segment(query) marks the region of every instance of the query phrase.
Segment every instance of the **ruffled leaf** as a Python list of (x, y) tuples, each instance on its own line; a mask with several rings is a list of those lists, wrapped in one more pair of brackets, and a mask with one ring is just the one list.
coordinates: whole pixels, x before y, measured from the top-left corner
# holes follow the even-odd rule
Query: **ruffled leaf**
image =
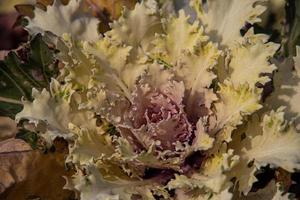
[(76, 163), (83, 165), (88, 163), (94, 159), (97, 160), (102, 158), (103, 157), (107, 157), (111, 156), (114, 152), (111, 139), (110, 137), (100, 132), (97, 133), (83, 129), (81, 129), (78, 133), (76, 133), (77, 137), (75, 141), (75, 143), (70, 149), (70, 153), (67, 160)]
[(231, 56), (229, 64), (229, 78), (234, 85), (243, 84), (247, 83), (251, 88), (255, 87), (257, 83), (264, 84), (271, 80), (265, 74), (271, 74), (276, 68), (275, 66), (269, 63), (269, 60), (274, 54), (280, 45), (269, 42), (271, 43), (264, 43), (261, 39), (256, 39), (256, 41), (248, 42), (244, 44), (240, 44), (234, 45), (231, 49)]
[(137, 3), (135, 7), (132, 11), (125, 9), (122, 15), (118, 20), (113, 22), (111, 25), (112, 30), (105, 34), (114, 41), (123, 43), (132, 46), (136, 52), (140, 44), (145, 50), (154, 37), (154, 33), (159, 33), (161, 30), (161, 24), (160, 19), (157, 2), (153, 0), (148, 0), (146, 1), (142, 1), (142, 3)]
[(282, 106), (286, 107), (285, 111), (287, 120), (295, 120), (296, 128), (299, 129), (300, 127), (300, 123), (299, 113), (300, 113), (298, 101), (300, 98), (300, 47), (297, 47), (297, 56), (292, 59), (288, 58), (281, 62), (275, 61), (276, 64), (279, 70), (274, 73), (273, 85), (274, 83), (274, 92), (270, 94), (270, 95), (266, 100), (266, 105), (268, 109), (276, 109)]
[(285, 200), (292, 199), (294, 198), (289, 198), (289, 194), (282, 194), (282, 191), (280, 191), (280, 183), (275, 183), (275, 181), (271, 181), (265, 188), (261, 189), (256, 192), (250, 192), (247, 196), (242, 199), (247, 200), (253, 200), (262, 199), (279, 200)]
[(219, 42), (223, 46), (231, 46), (236, 41), (242, 38), (240, 31), (244, 26), (247, 22), (251, 24), (261, 21), (259, 17), (265, 10), (266, 8), (261, 5), (265, 0), (247, 0), (243, 1), (235, 0), (226, 1), (218, 0), (210, 0), (204, 5), (200, 3), (201, 2), (196, 0), (192, 1), (192, 5), (195, 9), (197, 11), (198, 17), (202, 24), (206, 27), (205, 31), (209, 34), (211, 40), (215, 42)]
[[(221, 152), (207, 158), (207, 160), (199, 171), (194, 173), (189, 177), (182, 175), (175, 175), (175, 179), (172, 179), (168, 184), (169, 189), (176, 189), (177, 195), (182, 196), (187, 196), (192, 199), (205, 199), (209, 196), (216, 198), (214, 199), (223, 198), (222, 194), (232, 186), (228, 181), (228, 176), (227, 178), (226, 172), (230, 171), (234, 167), (238, 161), (239, 157), (234, 155), (232, 149), (227, 152), (224, 147)], [(229, 197), (233, 194), (228, 193)]]
[[(120, 199), (125, 200), (131, 200), (133, 196), (141, 197), (143, 199), (155, 200), (154, 195), (155, 194), (163, 195), (161, 194), (167, 195), (163, 187), (151, 180), (147, 182), (139, 181), (134, 181), (124, 180), (120, 179), (116, 181), (109, 181), (105, 180), (99, 171), (95, 166), (91, 165), (86, 167), (86, 176), (79, 172), (75, 175), (71, 181), (70, 186), (80, 192), (80, 198), (83, 200), (91, 200), (89, 199), (101, 200), (105, 199), (112, 200), (116, 200)], [(165, 198), (169, 198), (166, 195)]]
[(260, 120), (256, 115), (249, 121), (247, 126), (234, 132), (234, 137), (232, 141), (229, 145), (230, 147), (235, 149), (235, 153), (240, 157), (240, 161), (232, 171), (230, 176), (236, 177), (239, 182), (239, 190), (245, 194), (249, 192), (253, 183), (257, 180), (254, 174), (260, 167), (265, 166), (269, 164), (272, 167), (280, 167), (288, 171), (292, 172), (300, 167), (299, 164), (300, 163), (298, 154), (299, 148), (299, 136), (292, 125), (288, 124), (284, 121), (282, 109), (276, 112), (272, 111), (269, 115), (265, 115), (262, 122)]
[(159, 58), (172, 65), (176, 64), (177, 61), (179, 61), (183, 53), (195, 53), (198, 49), (202, 42), (207, 41), (207, 37), (203, 34), (203, 29), (199, 27), (199, 25), (196, 21), (192, 24), (188, 23), (189, 16), (186, 16), (183, 10), (179, 10), (179, 17), (172, 17), (165, 22), (165, 27), (164, 31), (165, 33), (157, 37), (153, 42), (154, 46), (153, 53), (155, 58)]
[[(288, 171), (292, 172), (300, 168), (300, 157), (298, 153), (300, 149), (300, 139), (299, 135), (296, 131), (292, 125), (286, 125), (286, 122), (284, 120), (284, 113), (280, 109), (276, 112), (272, 111), (269, 115), (264, 116), (262, 123), (262, 130), (261, 135), (254, 136), (251, 140), (251, 145), (249, 149), (244, 149), (245, 154), (250, 160), (254, 158), (257, 167), (264, 166), (269, 164), (273, 167), (280, 167)], [(249, 136), (250, 137), (258, 133), (251, 133), (250, 131)]]
[[(34, 102), (27, 101), (23, 101), (24, 107), (22, 111), (16, 115), (16, 120), (27, 119), (32, 122), (41, 129), (42, 132), (46, 131), (48, 133), (43, 136), (53, 141), (57, 136), (68, 138), (72, 137), (71, 131), (69, 130), (70, 124), (74, 124), (96, 130), (96, 119), (93, 118), (93, 113), (83, 110), (79, 111), (77, 107), (73, 107), (70, 105), (68, 100), (72, 93), (71, 91), (65, 90), (59, 86), (57, 82), (54, 79), (52, 82), (52, 92), (50, 93), (44, 89), (41, 93), (33, 88), (32, 95), (34, 99)], [(47, 126), (42, 129), (43, 123)], [(39, 122), (43, 122), (42, 124)]]
[(252, 89), (246, 84), (235, 87), (232, 83), (228, 82), (227, 81), (224, 85), (220, 85), (219, 96), (220, 101), (215, 104), (216, 113), (217, 117), (217, 122), (216, 131), (221, 130), (221, 137), (226, 141), (231, 141), (231, 133), (236, 127), (236, 126), (241, 124), (243, 117), (251, 114), (261, 108), (261, 105), (259, 104), (260, 98), (260, 93), (259, 89)]
[(48, 31), (60, 37), (65, 33), (69, 33), (78, 39), (89, 41), (94, 41), (98, 39), (99, 35), (97, 31), (98, 24), (98, 20), (88, 13), (84, 13), (82, 6), (82, 0), (71, 0), (67, 6), (63, 5), (60, 0), (55, 0), (52, 6), (48, 6), (46, 12), (40, 8), (36, 8), (34, 12), (35, 17), (33, 19), (27, 18), (29, 22), (28, 26), (26, 28), (32, 35), (39, 33), (43, 34)]

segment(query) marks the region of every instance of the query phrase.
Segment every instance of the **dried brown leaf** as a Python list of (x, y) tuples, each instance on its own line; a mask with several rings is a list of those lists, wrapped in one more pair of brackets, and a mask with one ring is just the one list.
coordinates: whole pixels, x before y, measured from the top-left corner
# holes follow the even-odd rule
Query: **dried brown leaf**
[[(4, 140), (5, 139), (11, 138), (15, 136), (18, 130), (17, 125), (14, 120), (11, 119), (7, 117), (1, 117), (0, 115), (0, 141)], [(0, 50), (0, 54), (1, 56), (1, 52)], [(1, 148), (0, 150), (1, 152)]]
[(117, 19), (121, 14), (123, 7), (128, 7), (126, 8), (132, 9), (134, 6), (136, 2), (136, 0), (85, 0), (88, 6), (90, 6), (94, 12), (99, 14), (105, 12), (110, 15), (111, 19)]
[(37, 150), (33, 151), (30, 146), (22, 140), (16, 139), (9, 139), (4, 141), (0, 142), (0, 194), (0, 199), (10, 200), (21, 199), (19, 200), (35, 197), (43, 199), (67, 199), (74, 194), (70, 191), (62, 189), (65, 183), (63, 176), (70, 176), (70, 172), (66, 171), (64, 163), (64, 153), (49, 153), (45, 154)]
[(14, 6), (16, 7), (15, 8), (19, 14), (30, 17), (31, 18), (35, 17), (34, 16), (34, 6), (32, 5), (23, 4), (19, 4)]
[(32, 164), (32, 160), (38, 158), (34, 154), (36, 153), (31, 150), (30, 146), (22, 140), (18, 139), (12, 139), (14, 138), (0, 142), (0, 193), (4, 192), (4, 190), (16, 183), (20, 182), (26, 179), (28, 175), (28, 168), (30, 168)]

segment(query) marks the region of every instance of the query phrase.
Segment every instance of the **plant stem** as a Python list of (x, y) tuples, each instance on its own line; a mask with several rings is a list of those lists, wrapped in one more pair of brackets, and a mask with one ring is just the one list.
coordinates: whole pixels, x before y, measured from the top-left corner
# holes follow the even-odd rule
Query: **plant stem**
[(10, 103), (14, 104), (23, 105), (23, 103), (21, 101), (9, 98), (3, 97), (0, 96), (0, 101), (3, 102)]

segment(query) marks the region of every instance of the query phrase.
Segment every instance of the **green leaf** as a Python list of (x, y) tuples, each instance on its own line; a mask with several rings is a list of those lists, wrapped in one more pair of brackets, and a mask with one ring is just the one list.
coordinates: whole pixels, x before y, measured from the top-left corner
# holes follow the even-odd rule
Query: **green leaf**
[(13, 118), (16, 113), (20, 112), (22, 107), (21, 98), (24, 97), (25, 99), (32, 100), (31, 91), (32, 93), (32, 88), (36, 88), (37, 90), (41, 90), (49, 86), (49, 82), (51, 78), (56, 76), (58, 72), (58, 68), (55, 62), (54, 55), (54, 51), (48, 47), (48, 46), (42, 39), (42, 35), (36, 35), (33, 39), (29, 44), (25, 45), (22, 49), (15, 52), (11, 52), (7, 55), (3, 61), (0, 61), (0, 115), (8, 116)]
[(22, 106), (17, 104), (8, 103), (4, 102), (0, 102), (0, 116), (4, 116), (9, 117), (13, 119), (16, 113), (20, 112), (22, 110)]
[[(34, 88), (32, 87), (38, 88), (42, 86), (35, 80), (34, 79), (26, 69), (24, 65), (18, 57), (16, 53), (12, 52), (11, 51), (5, 59), (4, 62), (7, 67), (7, 73), (9, 73), (10, 77), (13, 77), (15, 81), (19, 82), (19, 84), (22, 88), (23, 86), (23, 90), (25, 93), (28, 89), (26, 88)], [(24, 93), (24, 96), (29, 98), (31, 91), (29, 91), (29, 94)]]
[[(14, 69), (16, 65), (11, 65), (11, 62), (1, 62), (0, 65), (1, 88), (1, 90), (0, 95), (5, 97), (12, 98), (20, 100), (20, 96), (28, 97), (30, 93), (27, 89), (26, 91), (26, 87), (28, 84), (28, 82), (23, 82), (22, 84), (23, 79), (21, 75)], [(14, 55), (10, 54), (6, 57), (6, 61), (12, 59), (13, 56)]]
[[(21, 98), (22, 95), (26, 96), (26, 92), (24, 90), (15, 79), (8, 74), (7, 71), (6, 65), (2, 62), (0, 62), (0, 116), (7, 116), (13, 118), (15, 113), (20, 112), (22, 108), (22, 106), (17, 104), (18, 100), (17, 102), (16, 100)], [(11, 102), (15, 102), (16, 103), (11, 103)]]
[(32, 149), (37, 149), (38, 145), (38, 137), (36, 133), (23, 129), (22, 129), (17, 133), (16, 138), (24, 140), (26, 142), (31, 145)]
[(53, 53), (49, 48), (47, 44), (42, 40), (42, 36), (39, 34), (32, 40), (30, 45), (32, 50), (30, 54), (29, 61), (32, 66), (36, 66), (40, 68), (42, 71), (44, 80), (48, 83), (46, 84), (49, 85), (49, 81), (51, 78), (52, 72), (50, 68), (49, 70), (49, 66), (54, 63), (54, 57)]

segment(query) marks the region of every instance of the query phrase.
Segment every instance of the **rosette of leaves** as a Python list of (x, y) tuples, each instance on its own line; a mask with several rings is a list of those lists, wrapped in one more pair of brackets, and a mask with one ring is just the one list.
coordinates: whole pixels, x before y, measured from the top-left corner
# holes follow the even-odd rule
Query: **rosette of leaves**
[[(266, 199), (287, 198), (288, 194), (281, 194), (278, 183), (272, 182), (264, 189), (258, 192), (251, 191), (252, 186), (257, 180), (256, 175), (262, 167), (279, 168), (291, 172), (300, 168), (300, 136), (293, 124), (285, 119), (283, 105), (288, 107), (286, 113), (289, 121), (299, 112), (296, 105), (299, 87), (281, 76), (298, 79), (298, 75), (293, 69), (299, 67), (299, 56), (288, 60), (292, 63), (281, 64), (278, 69), (269, 60), (281, 46), (268, 41), (268, 36), (263, 34), (255, 34), (251, 28), (242, 36), (240, 31), (246, 23), (252, 24), (260, 21), (260, 16), (266, 8), (263, 0), (209, 0), (205, 2), (193, 0), (189, 8), (193, 10), (193, 20), (184, 10), (174, 11), (169, 1), (163, 2), (148, 0), (136, 4), (133, 10), (125, 9), (119, 19), (110, 24), (111, 29), (100, 36), (97, 31), (98, 20), (82, 10), (82, 1), (72, 0), (66, 7), (56, 0), (52, 6), (48, 6), (46, 11), (36, 8), (34, 18), (29, 20), (27, 28), (31, 35), (42, 34), (48, 42), (55, 46), (58, 51), (56, 58), (65, 65), (59, 72), (59, 76), (51, 81), (48, 89), (32, 91), (33, 101), (23, 101), (24, 109), (16, 115), (16, 120), (27, 119), (36, 126), (36, 131), (50, 143), (57, 137), (62, 137), (69, 141), (69, 154), (65, 162), (74, 164), (77, 173), (67, 181), (66, 188), (77, 191), (83, 200), (104, 199), (253, 199), (262, 198)], [(266, 102), (262, 102), (263, 88), (271, 79), (271, 73), (275, 73), (274, 80), (275, 92)], [(285, 89), (294, 91), (295, 97), (287, 99)], [(288, 69), (280, 70), (281, 65)]]

